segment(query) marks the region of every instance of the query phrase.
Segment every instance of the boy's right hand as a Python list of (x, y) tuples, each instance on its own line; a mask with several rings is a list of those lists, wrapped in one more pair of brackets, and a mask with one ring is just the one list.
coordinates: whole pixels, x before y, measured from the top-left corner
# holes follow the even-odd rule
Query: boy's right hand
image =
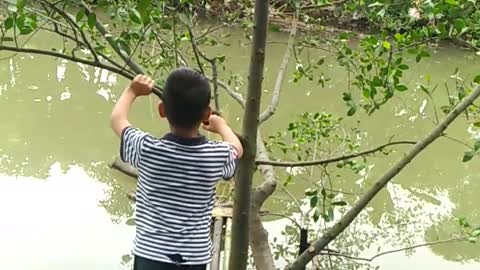
[(209, 119), (208, 122), (209, 123), (203, 123), (203, 127), (205, 130), (219, 134), (221, 134), (228, 126), (223, 118), (217, 115), (212, 114)]
[(129, 89), (136, 95), (134, 96), (146, 96), (150, 95), (154, 86), (155, 82), (149, 77), (145, 75), (137, 75), (133, 80), (130, 85)]

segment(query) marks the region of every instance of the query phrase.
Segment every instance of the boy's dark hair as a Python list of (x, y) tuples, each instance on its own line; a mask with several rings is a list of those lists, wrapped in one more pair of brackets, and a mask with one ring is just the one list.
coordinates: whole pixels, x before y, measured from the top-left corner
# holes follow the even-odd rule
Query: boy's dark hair
[(188, 68), (177, 68), (168, 77), (165, 84), (163, 101), (167, 118), (172, 126), (183, 128), (192, 128), (196, 126), (201, 122), (203, 115), (210, 104), (211, 94), (210, 85), (208, 81), (203, 75), (196, 71)]

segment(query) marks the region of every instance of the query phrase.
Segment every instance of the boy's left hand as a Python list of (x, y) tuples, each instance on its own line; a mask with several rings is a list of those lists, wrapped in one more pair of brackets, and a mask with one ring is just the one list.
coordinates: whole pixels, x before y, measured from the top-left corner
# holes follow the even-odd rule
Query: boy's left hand
[(147, 96), (151, 94), (155, 83), (152, 78), (149, 77), (145, 75), (137, 75), (133, 80), (130, 85), (130, 90), (137, 96)]

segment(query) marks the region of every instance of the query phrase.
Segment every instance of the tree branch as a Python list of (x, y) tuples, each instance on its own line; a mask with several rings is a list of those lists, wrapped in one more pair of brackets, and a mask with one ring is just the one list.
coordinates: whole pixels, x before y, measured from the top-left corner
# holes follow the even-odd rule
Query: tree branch
[(329, 229), (304, 252), (291, 264), (285, 268), (289, 270), (300, 270), (331, 242), (349, 226), (375, 196), (401, 171), (420, 153), (433, 142), (442, 135), (449, 125), (471, 105), (480, 95), (480, 84), (470, 95), (457, 105), (455, 109), (450, 112), (443, 121), (432, 130), (425, 138), (418, 142), (412, 150), (411, 150), (378, 180), (365, 194), (334, 226)]
[(49, 2), (45, 0), (41, 0), (41, 3), (48, 6), (49, 7), (64, 18), (67, 22), (72, 28), (74, 32), (78, 31), (80, 34), (85, 44), (86, 44), (88, 48), (91, 52), (95, 60), (95, 62), (99, 62), (99, 60), (96, 52), (91, 45), (85, 34), (81, 28), (80, 28), (71, 15), (64, 11), (56, 7), (56, 5)]
[(133, 75), (125, 71), (118, 68), (103, 64), (104, 63), (92, 61), (63, 54), (57, 52), (26, 48), (19, 48), (7, 46), (0, 45), (0, 51), (9, 51), (21, 53), (29, 53), (33, 54), (49, 56), (54, 57), (65, 59), (70, 61), (80, 63), (91, 66), (96, 67), (110, 71), (120, 75), (131, 80), (135, 77)]
[[(224, 89), (227, 93), (229, 95), (243, 108), (245, 107), (245, 100), (242, 95), (238, 92), (234, 90), (226, 83), (222, 81), (218, 80), (217, 81), (218, 85)], [(211, 81), (213, 81), (213, 78), (208, 76), (205, 77)]]
[[(145, 74), (144, 70), (128, 56), (125, 52), (120, 49), (118, 45), (113, 38), (113, 37), (108, 31), (100, 20), (96, 17), (95, 27), (102, 35), (109, 44), (113, 49), (130, 68), (137, 74)], [(163, 90), (160, 86), (156, 85), (155, 86), (152, 92), (156, 95), (161, 99), (163, 98)], [(84, 1), (80, 1), (80, 6), (84, 8), (87, 16), (94, 13), (91, 9)]]
[(355, 158), (362, 156), (364, 156), (378, 152), (390, 146), (397, 145), (413, 145), (417, 143), (413, 141), (398, 141), (396, 142), (391, 142), (384, 144), (372, 149), (360, 152), (327, 159), (299, 162), (286, 162), (266, 160), (257, 160), (256, 163), (258, 165), (270, 165), (276, 167), (301, 167), (322, 165), (326, 165), (328, 164)]
[(281, 64), (278, 73), (275, 84), (274, 89), (272, 93), (272, 97), (271, 102), (267, 109), (261, 114), (259, 120), (259, 124), (261, 124), (270, 118), (275, 112), (278, 106), (280, 93), (281, 91), (286, 69), (287, 69), (290, 57), (290, 53), (293, 48), (294, 43), (297, 30), (297, 12), (292, 20), (292, 24), (289, 38), (286, 50)]
[(443, 240), (441, 240), (429, 242), (418, 244), (407, 247), (396, 249), (391, 250), (379, 253), (369, 258), (360, 257), (352, 256), (340, 253), (334, 252), (325, 253), (320, 251), (319, 255), (330, 255), (338, 257), (341, 257), (349, 259), (356, 260), (371, 262), (376, 259), (382, 256), (394, 253), (415, 249), (422, 247), (431, 246), (456, 242), (460, 242), (467, 241), (468, 237), (466, 236), (462, 236), (464, 237), (459, 237)]

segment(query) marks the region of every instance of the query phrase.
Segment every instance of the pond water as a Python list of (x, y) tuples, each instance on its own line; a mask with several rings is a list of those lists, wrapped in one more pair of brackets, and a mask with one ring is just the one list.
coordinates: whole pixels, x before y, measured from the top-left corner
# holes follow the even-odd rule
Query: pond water
[[(2, 217), (0, 224), (0, 269), (93, 269), (129, 269), (134, 231), (132, 220), (134, 206), (126, 197), (127, 192), (134, 190), (135, 182), (108, 167), (118, 151), (119, 142), (109, 128), (109, 116), (115, 100), (128, 82), (124, 79), (107, 71), (46, 57), (26, 55), (0, 60), (0, 121), (2, 128), (0, 135), (0, 206)], [(479, 159), (466, 163), (460, 162), (466, 147), (446, 139), (440, 139), (413, 162), (371, 203), (369, 207), (335, 245), (337, 249), (364, 257), (369, 257), (382, 251), (438, 239), (447, 239), (460, 230), (453, 219), (457, 217), (467, 217), (472, 224), (480, 224), (480, 177), (478, 173)], [(421, 92), (409, 91), (400, 95), (373, 116), (356, 124), (358, 117), (347, 119), (347, 123), (358, 126), (363, 132), (362, 148), (366, 149), (387, 142), (392, 135), (397, 139), (417, 140), (434, 127), (432, 108), (429, 100)], [(261, 128), (265, 136), (281, 131), (302, 112), (328, 112), (338, 116), (345, 116), (346, 109), (340, 97), (346, 86), (344, 71), (334, 65), (327, 64), (322, 69), (331, 79), (324, 88), (307, 81), (285, 83), (279, 109), (274, 118)], [(457, 243), (417, 249), (414, 253), (397, 253), (380, 257), (371, 263), (381, 269), (397, 269), (431, 267), (435, 269), (480, 269), (480, 249), (478, 244)], [(413, 67), (406, 73), (411, 88), (427, 74), (440, 85), (453, 83), (449, 75), (459, 66), (465, 79), (479, 73), (480, 56), (448, 46), (442, 46), (433, 53), (433, 57), (415, 65), (413, 60), (408, 60)], [(335, 187), (356, 194), (361, 193), (396, 161), (408, 148), (399, 146), (393, 154), (369, 159), (369, 168), (363, 177), (352, 174), (335, 179)], [(160, 136), (168, 127), (155, 113), (156, 98), (144, 98), (135, 104), (130, 120), (137, 126)], [(245, 75), (248, 68), (249, 48), (238, 41), (242, 33), (233, 31), (228, 47), (218, 49), (227, 56), (228, 70)], [(272, 43), (268, 47), (264, 103), (266, 104), (286, 45)], [(448, 135), (467, 142), (477, 136), (463, 117), (448, 130)], [(236, 130), (240, 127), (240, 108), (222, 94), (223, 111)], [(289, 202), (289, 197), (279, 190), (265, 207), (275, 212), (281, 212)], [(279, 236), (288, 219), (266, 221), (271, 237)], [(52, 36), (40, 35), (30, 43), (32, 47), (51, 48)], [(299, 180), (288, 186), (291, 192), (300, 198), (307, 184)], [(286, 35), (277, 33), (270, 35), (270, 40), (286, 40)], [(352, 204), (358, 196), (345, 196), (345, 200)], [(438, 94), (438, 103), (445, 102), (445, 94)], [(311, 55), (320, 56), (324, 52), (312, 50)], [(9, 57), (10, 53), (0, 52), (0, 58)], [(279, 170), (281, 182), (285, 173)], [(292, 63), (288, 70), (295, 69)]]

